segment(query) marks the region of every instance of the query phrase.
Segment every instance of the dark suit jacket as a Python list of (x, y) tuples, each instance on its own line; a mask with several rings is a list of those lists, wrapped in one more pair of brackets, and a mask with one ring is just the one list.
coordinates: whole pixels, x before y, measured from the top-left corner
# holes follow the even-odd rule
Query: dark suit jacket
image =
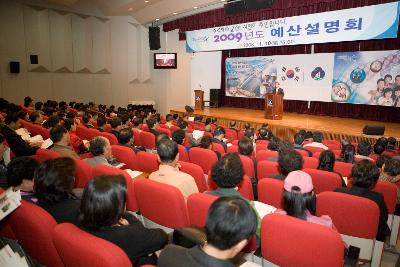
[(217, 143), (222, 145), (226, 154), (227, 151), (227, 144), (222, 141), (218, 140), (220, 139), (214, 138), (212, 140), (213, 143)]
[[(379, 193), (363, 188), (355, 186), (354, 186), (350, 188), (342, 187), (343, 188), (338, 188), (334, 191), (337, 192), (346, 193), (352, 195), (366, 198), (371, 200), (375, 202), (378, 206), (380, 211), (378, 231), (376, 238), (376, 239), (380, 241), (384, 241), (386, 235), (390, 234), (390, 230), (387, 224), (388, 214), (387, 208), (384, 201), (384, 197)], [(362, 223), (362, 218), (360, 218), (360, 223)]]
[[(284, 91), (281, 87), (280, 89), (279, 87), (277, 95), (278, 94), (282, 94), (280, 95), (284, 96)], [(271, 93), (276, 94), (276, 89), (273, 89), (273, 92)]]
[(21, 138), (21, 136), (17, 134), (14, 130), (9, 127), (5, 125), (1, 127), (1, 133), (5, 138), (7, 142), (7, 143), (12, 151), (17, 157), (24, 156), (30, 156), (35, 155), (37, 150), (38, 150), (38, 147), (33, 147), (31, 146)]

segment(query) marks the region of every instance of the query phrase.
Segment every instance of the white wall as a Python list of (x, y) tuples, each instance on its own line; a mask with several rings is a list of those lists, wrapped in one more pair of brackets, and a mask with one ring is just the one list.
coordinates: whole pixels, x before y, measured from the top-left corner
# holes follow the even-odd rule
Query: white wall
[[(69, 10), (64, 7), (48, 6), (41, 1), (29, 1), (1, 0), (0, 5), (0, 74), (0, 96), (16, 103), (21, 103), (23, 98), (28, 95), (39, 101), (50, 99), (70, 101), (75, 100), (88, 102), (93, 101), (106, 104), (127, 105), (129, 101), (154, 100), (154, 92), (150, 77), (151, 73), (147, 29), (139, 24), (131, 17), (101, 17), (98, 8), (86, 5), (73, 7)], [(9, 61), (20, 61), (20, 74), (9, 74)], [(37, 54), (39, 58), (39, 65), (30, 65), (29, 54)], [(27, 4), (34, 3), (34, 7)], [(77, 10), (81, 14), (74, 14)], [(95, 17), (86, 14), (95, 15)]]

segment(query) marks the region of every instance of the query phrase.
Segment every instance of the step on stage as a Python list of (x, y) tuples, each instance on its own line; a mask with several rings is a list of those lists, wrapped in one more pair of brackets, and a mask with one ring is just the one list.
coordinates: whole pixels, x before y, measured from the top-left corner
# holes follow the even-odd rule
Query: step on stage
[[(284, 113), (282, 120), (270, 120), (264, 119), (264, 111), (240, 108), (223, 107), (219, 108), (206, 108), (203, 110), (195, 110), (193, 115), (217, 118), (217, 123), (221, 125), (229, 126), (229, 122), (233, 120), (237, 122), (237, 127), (243, 129), (244, 123), (249, 122), (256, 129), (260, 128), (263, 123), (268, 123), (270, 128), (274, 134), (281, 138), (292, 140), (295, 133), (302, 129), (313, 131), (322, 131), (325, 139), (332, 139), (339, 140), (346, 139), (357, 142), (363, 139), (368, 139), (372, 144), (379, 136), (364, 135), (362, 131), (365, 125), (380, 125), (385, 126), (385, 136), (392, 136), (400, 139), (400, 123), (387, 123), (376, 121), (361, 120), (335, 117), (310, 115), (291, 113)], [(186, 112), (184, 107), (180, 108), (174, 108), (169, 112), (182, 115)]]

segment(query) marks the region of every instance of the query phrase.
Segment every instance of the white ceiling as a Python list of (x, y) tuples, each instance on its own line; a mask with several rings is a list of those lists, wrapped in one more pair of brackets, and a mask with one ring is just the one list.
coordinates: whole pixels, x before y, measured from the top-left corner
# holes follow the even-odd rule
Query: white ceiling
[[(89, 2), (99, 9), (107, 16), (133, 16), (140, 24), (146, 24), (157, 21), (155, 19), (160, 19), (159, 23), (169, 21), (181, 17), (187, 16), (196, 13), (203, 12), (207, 10), (223, 7), (224, 1), (218, 0), (148, 0), (147, 4), (144, 0), (47, 0), (50, 2), (66, 6), (72, 7), (83, 2)], [(199, 7), (196, 9), (193, 7)], [(172, 13), (178, 13), (175, 15)]]

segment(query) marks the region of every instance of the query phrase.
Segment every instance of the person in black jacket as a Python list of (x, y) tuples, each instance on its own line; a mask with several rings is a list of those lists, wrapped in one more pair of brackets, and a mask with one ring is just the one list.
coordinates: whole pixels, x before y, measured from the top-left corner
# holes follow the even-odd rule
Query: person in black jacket
[(22, 156), (28, 156), (35, 155), (38, 149), (41, 144), (30, 144), (23, 140), (21, 136), (14, 132), (20, 128), (21, 128), (21, 120), (17, 113), (11, 113), (6, 116), (5, 120), (5, 124), (1, 128), (1, 133), (6, 139), (7, 143), (11, 150), (17, 157)]
[(378, 167), (376, 166), (368, 160), (365, 159), (357, 163), (353, 166), (352, 171), (353, 186), (350, 188), (342, 187), (335, 190), (337, 192), (345, 193), (369, 199), (375, 202), (378, 206), (380, 211), (379, 222), (378, 230), (376, 238), (379, 241), (385, 241), (386, 236), (390, 234), (390, 230), (387, 224), (388, 214), (387, 208), (385, 204), (383, 195), (377, 192), (371, 190), (376, 184), (379, 178), (380, 173)]
[(223, 146), (225, 153), (227, 152), (227, 144), (223, 142), (223, 137), (224, 139), (225, 132), (224, 128), (220, 127), (218, 127), (214, 130), (212, 142), (215, 143), (217, 143)]
[(127, 255), (134, 266), (139, 266), (147, 264), (156, 264), (157, 258), (154, 252), (158, 251), (166, 245), (168, 237), (166, 233), (160, 229), (146, 229), (136, 217), (126, 212), (125, 208), (127, 191), (126, 182), (123, 176), (118, 175), (116, 176), (98, 176), (88, 182), (83, 192), (80, 210), (81, 223), (84, 229), (90, 233), (98, 237), (113, 243), (121, 248)]

